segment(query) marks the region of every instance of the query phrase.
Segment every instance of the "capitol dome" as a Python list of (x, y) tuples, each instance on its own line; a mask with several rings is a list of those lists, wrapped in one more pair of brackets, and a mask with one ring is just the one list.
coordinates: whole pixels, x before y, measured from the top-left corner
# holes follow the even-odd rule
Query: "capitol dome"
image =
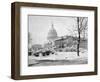
[(47, 38), (50, 42), (51, 41), (57, 39), (58, 35), (57, 37), (57, 33), (53, 26), (53, 25), (52, 23), (52, 28), (49, 30)]

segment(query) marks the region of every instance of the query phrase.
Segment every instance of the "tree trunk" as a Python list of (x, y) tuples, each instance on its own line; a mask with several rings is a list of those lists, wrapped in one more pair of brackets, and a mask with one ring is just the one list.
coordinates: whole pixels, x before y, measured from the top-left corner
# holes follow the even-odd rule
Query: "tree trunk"
[(80, 42), (80, 32), (79, 21), (79, 17), (77, 17), (77, 22), (78, 30), (78, 34), (77, 47), (77, 56), (81, 56), (79, 54)]

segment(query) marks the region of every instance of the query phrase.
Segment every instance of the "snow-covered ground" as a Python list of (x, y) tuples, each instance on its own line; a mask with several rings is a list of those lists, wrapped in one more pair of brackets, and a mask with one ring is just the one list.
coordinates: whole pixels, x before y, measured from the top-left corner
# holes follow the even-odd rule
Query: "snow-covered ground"
[(87, 63), (88, 57), (88, 55), (86, 50), (85, 49), (82, 53), (82, 51), (80, 52), (80, 56), (77, 56), (77, 52), (58, 52), (55, 54), (50, 54), (49, 56), (45, 56), (45, 57), (41, 55), (42, 56), (37, 57), (33, 56), (29, 56), (29, 61), (28, 62), (29, 66), (41, 66), (54, 65), (68, 65), (72, 64), (70, 65), (75, 64), (87, 64), (88, 62)]

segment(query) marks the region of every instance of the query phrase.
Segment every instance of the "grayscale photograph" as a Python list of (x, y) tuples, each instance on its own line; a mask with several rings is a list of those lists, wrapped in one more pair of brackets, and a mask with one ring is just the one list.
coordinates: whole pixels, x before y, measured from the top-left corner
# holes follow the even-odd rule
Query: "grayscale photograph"
[(40, 15), (28, 15), (28, 65), (29, 67), (36, 66), (48, 66), (65, 65), (75, 65), (88, 64), (88, 17), (84, 17), (68, 16), (58, 16)]

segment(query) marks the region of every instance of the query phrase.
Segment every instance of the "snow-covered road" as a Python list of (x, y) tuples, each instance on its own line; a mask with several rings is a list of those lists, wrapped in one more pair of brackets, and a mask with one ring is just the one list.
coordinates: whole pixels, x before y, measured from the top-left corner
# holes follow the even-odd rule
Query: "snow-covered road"
[(29, 66), (34, 65), (38, 66), (42, 66), (45, 65), (43, 66), (52, 65), (68, 65), (72, 64), (70, 65), (75, 64), (86, 64), (88, 59), (88, 56), (86, 51), (84, 52), (80, 52), (80, 56), (77, 56), (77, 52), (57, 52), (56, 54), (52, 54), (48, 56), (43, 57), (42, 55), (38, 57), (33, 56), (29, 56), (29, 62), (28, 60)]

